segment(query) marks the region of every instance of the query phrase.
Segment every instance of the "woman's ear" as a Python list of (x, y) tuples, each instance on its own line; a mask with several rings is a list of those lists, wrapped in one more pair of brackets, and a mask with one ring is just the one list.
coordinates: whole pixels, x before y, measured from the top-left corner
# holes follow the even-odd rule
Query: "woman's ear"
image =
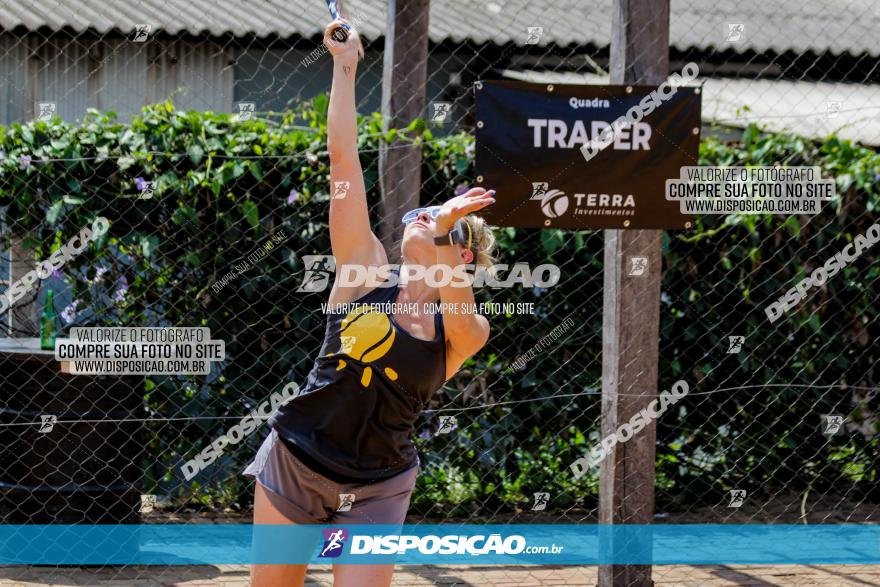
[(469, 249), (461, 247), (460, 257), (465, 264), (470, 264), (474, 262), (474, 253)]

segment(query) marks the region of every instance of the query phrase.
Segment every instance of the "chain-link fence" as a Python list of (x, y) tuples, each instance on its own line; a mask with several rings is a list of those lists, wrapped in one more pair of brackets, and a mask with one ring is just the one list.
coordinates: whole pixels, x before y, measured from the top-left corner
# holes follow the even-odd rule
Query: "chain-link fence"
[[(193, 466), (205, 449), (290, 382), (304, 385), (324, 336), (326, 289), (303, 288), (313, 256), (330, 255), (327, 208), (331, 199), (326, 121), (331, 61), (319, 42), (328, 18), (324, 2), (246, 3), (213, 0), (52, 3), (33, 0), (0, 2), (0, 204), (4, 211), (1, 287), (6, 291), (0, 343), (0, 510), (4, 523), (194, 523), (216, 518), (250, 522), (254, 482), (240, 474), (269, 430), (263, 425)], [(877, 31), (880, 5), (867, 0), (845, 4), (740, 2), (729, 9), (704, 1), (671, 2), (670, 70), (694, 61), (700, 68), (703, 98), (702, 141), (697, 165), (819, 166), (840, 195), (815, 216), (697, 216), (691, 230), (664, 232), (659, 365), (660, 390), (685, 379), (691, 391), (657, 421), (656, 522), (864, 523), (880, 517), (878, 389), (878, 252), (869, 245), (774, 322), (764, 309), (864, 234), (877, 221), (880, 135)], [(575, 477), (570, 466), (600, 439), (602, 358), (603, 232), (594, 230), (496, 228), (498, 263), (558, 266), (562, 278), (552, 287), (480, 287), (475, 300), (489, 305), (490, 342), (434, 395), (414, 428), (422, 469), (411, 502), (409, 522), (596, 523), (600, 468)], [(609, 3), (431, 3), (425, 119), (392, 138), (380, 120), (386, 6), (354, 0), (344, 8), (366, 43), (358, 75), (359, 149), (374, 227), (380, 219), (379, 154), (383, 143), (423, 146), (421, 205), (438, 204), (474, 182), (474, 81), (510, 78), (545, 83), (607, 83), (613, 11)], [(204, 327), (225, 344), (225, 357), (204, 376), (76, 376), (63, 372), (52, 354), (37, 349), (47, 290), (52, 290), (62, 338), (74, 327)], [(110, 228), (44, 271), (41, 264), (101, 216)]]

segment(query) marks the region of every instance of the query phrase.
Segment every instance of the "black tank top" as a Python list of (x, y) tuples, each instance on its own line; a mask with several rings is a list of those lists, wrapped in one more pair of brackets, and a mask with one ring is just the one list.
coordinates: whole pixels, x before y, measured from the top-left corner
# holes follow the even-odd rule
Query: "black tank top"
[(411, 440), (414, 421), (432, 395), (445, 381), (445, 338), (441, 313), (434, 314), (435, 338), (431, 341), (415, 338), (398, 325), (386, 304), (395, 303), (399, 287), (377, 287), (349, 305), (344, 313), (328, 313), (324, 341), (302, 393), (280, 407), (269, 423), (292, 452), (315, 471), (339, 483), (370, 482), (391, 477), (415, 465), (418, 457)]

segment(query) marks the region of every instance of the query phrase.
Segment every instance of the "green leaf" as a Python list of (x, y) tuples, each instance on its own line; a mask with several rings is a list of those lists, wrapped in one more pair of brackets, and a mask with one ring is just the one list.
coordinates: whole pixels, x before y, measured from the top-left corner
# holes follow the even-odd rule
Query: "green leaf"
[(67, 177), (65, 183), (70, 190), (75, 193), (82, 193), (82, 187), (79, 181), (72, 177)]
[(197, 267), (201, 265), (201, 261), (196, 251), (189, 251), (181, 257), (180, 261), (194, 267)]
[(109, 238), (109, 230), (96, 235), (93, 245), (96, 251), (100, 251), (104, 249)]
[(186, 206), (182, 206), (177, 208), (172, 215), (172, 221), (178, 225), (183, 225), (194, 221), (198, 218), (195, 211), (192, 207)]
[(55, 224), (61, 211), (63, 207), (63, 200), (56, 200), (51, 206), (47, 212), (46, 219), (49, 224)]
[(252, 229), (257, 230), (260, 224), (258, 207), (252, 200), (245, 200), (241, 205), (243, 215)]
[(142, 250), (142, 254), (148, 259), (151, 259), (153, 255), (159, 244), (159, 240), (158, 236), (152, 235), (147, 236), (140, 236), (140, 245)]
[(132, 157), (128, 156), (122, 156), (117, 161), (118, 168), (123, 171), (128, 169), (135, 164), (136, 160)]
[(247, 162), (251, 172), (251, 173), (257, 181), (262, 181), (263, 175), (262, 166), (260, 160), (251, 160)]
[(202, 147), (198, 145), (194, 144), (189, 146), (187, 152), (190, 158), (194, 164), (199, 165), (204, 157), (204, 151)]
[(424, 132), (426, 128), (426, 123), (424, 119), (420, 118), (416, 118), (407, 126), (407, 130), (411, 132), (420, 133)]

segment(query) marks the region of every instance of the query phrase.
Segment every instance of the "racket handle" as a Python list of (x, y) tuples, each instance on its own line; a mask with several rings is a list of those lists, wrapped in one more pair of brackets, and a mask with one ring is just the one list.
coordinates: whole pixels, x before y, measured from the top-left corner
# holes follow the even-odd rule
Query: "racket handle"
[(345, 43), (349, 37), (348, 32), (345, 28), (341, 27), (336, 27), (331, 34), (331, 38), (340, 43)]

